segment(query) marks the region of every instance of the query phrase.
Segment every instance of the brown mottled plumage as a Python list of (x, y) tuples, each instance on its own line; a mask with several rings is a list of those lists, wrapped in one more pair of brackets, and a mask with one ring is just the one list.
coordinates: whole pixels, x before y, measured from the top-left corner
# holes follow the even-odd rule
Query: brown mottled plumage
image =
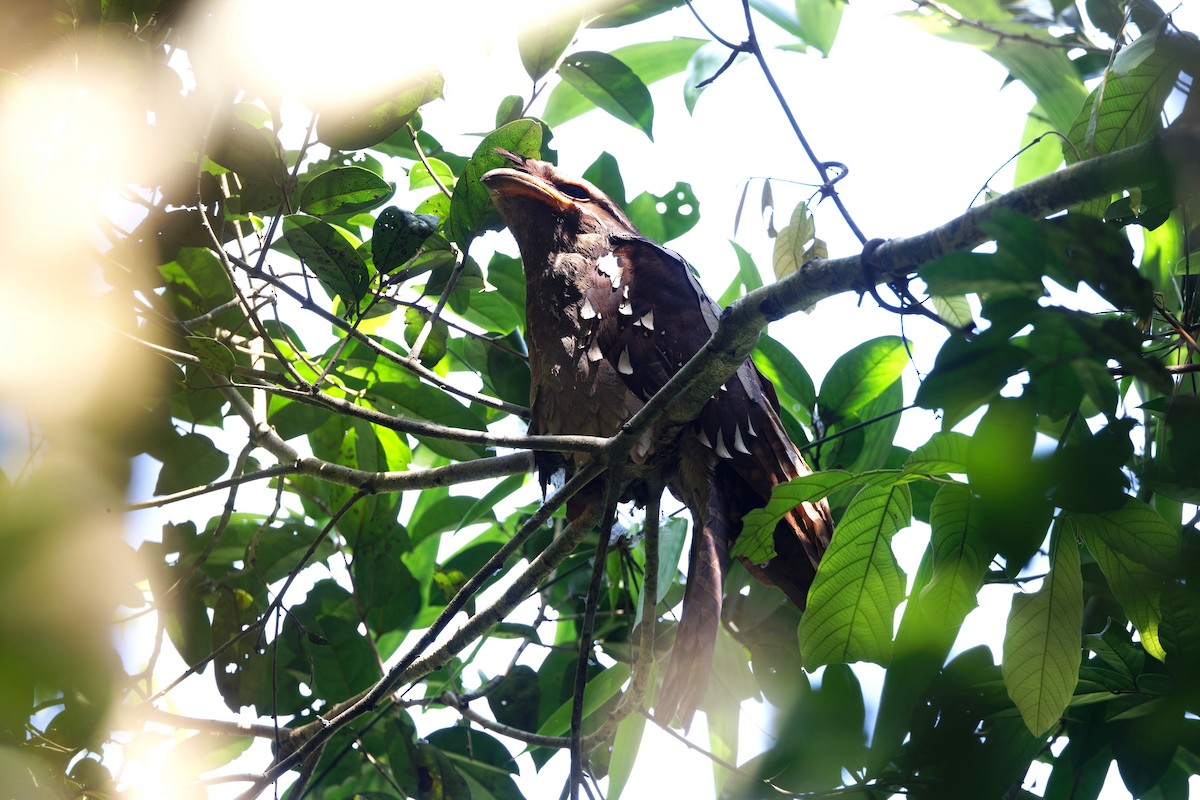
[[(500, 151), (514, 166), (488, 172), (481, 179), (519, 245), (527, 281), (527, 338), (532, 376), (530, 433), (611, 436), (700, 349), (716, 327), (719, 309), (704, 292), (681, 257), (642, 236), (621, 208), (589, 182), (562, 177), (551, 164)], [(664, 725), (677, 714), (687, 728), (706, 690), (719, 625), (729, 550), (746, 512), (764, 504), (774, 485), (810, 471), (782, 427), (773, 385), (748, 360), (677, 437), (677, 456), (666, 463), (663, 476), (668, 487), (691, 511), (694, 532), (681, 620), (655, 712)], [(781, 588), (801, 609), (833, 527), (826, 505), (801, 503), (779, 524), (773, 537), (777, 556), (764, 566), (746, 565), (757, 578)], [(540, 453), (537, 461), (543, 483), (560, 467), (570, 472), (588, 456)], [(645, 463), (658, 454), (650, 451), (657, 431), (652, 430), (631, 455), (635, 462)], [(642, 498), (645, 490), (635, 484), (630, 496)]]

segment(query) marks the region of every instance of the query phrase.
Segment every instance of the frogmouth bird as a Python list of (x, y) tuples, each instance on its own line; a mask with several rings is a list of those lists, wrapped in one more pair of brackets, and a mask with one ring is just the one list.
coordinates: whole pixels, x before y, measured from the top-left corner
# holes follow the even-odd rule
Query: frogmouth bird
[[(527, 284), (527, 340), (531, 373), (531, 434), (581, 434), (610, 437), (704, 345), (716, 327), (720, 309), (706, 294), (681, 256), (644, 237), (618, 205), (588, 181), (564, 177), (551, 164), (498, 150), (512, 165), (483, 174), (482, 181), (520, 248)], [(669, 446), (654, 447), (659, 430), (651, 430), (630, 454), (634, 464), (656, 464), (663, 481), (692, 514), (693, 533), (683, 609), (655, 715), (665, 725), (677, 715), (687, 728), (707, 688), (720, 619), (730, 547), (740, 531), (743, 514), (765, 504), (774, 486), (810, 471), (782, 426), (775, 389), (748, 359), (706, 404), (693, 424), (684, 426)], [(801, 610), (834, 525), (824, 502), (798, 504), (778, 525), (773, 535), (776, 556), (765, 565), (745, 564), (757, 579), (779, 587)], [(536, 457), (543, 488), (556, 470), (570, 472), (587, 461), (587, 454), (540, 453)], [(646, 487), (635, 484), (628, 494), (644, 498)]]

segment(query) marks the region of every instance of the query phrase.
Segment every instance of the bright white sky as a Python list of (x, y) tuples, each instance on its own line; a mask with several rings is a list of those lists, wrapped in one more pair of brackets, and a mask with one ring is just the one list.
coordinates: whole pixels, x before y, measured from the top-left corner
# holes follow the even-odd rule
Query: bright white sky
[[(767, 57), (818, 157), (847, 163), (851, 174), (838, 187), (855, 220), (870, 238), (920, 233), (963, 212), (991, 175), (1015, 153), (1032, 97), (1021, 85), (1003, 86), (1006, 71), (979, 51), (938, 41), (889, 13), (913, 8), (909, 2), (850, 3), (831, 59), (774, 50)], [(763, 176), (813, 183), (817, 178), (754, 64), (748, 60), (728, 71), (702, 96), (691, 118), (683, 106), (680, 76), (655, 84), (655, 141), (597, 110), (559, 127), (553, 140), (564, 173), (580, 174), (604, 149), (618, 155), (630, 198), (645, 189), (660, 194), (680, 179), (691, 183), (701, 203), (702, 224), (670, 245), (696, 266), (714, 297), (727, 287), (736, 266), (729, 240), (743, 180)], [(281, 44), (337, 35), (337, 20), (371, 20), (371, 30), (354, 29), (356, 54), (378, 52), (380, 73), (433, 60), (446, 74), (445, 100), (423, 108), (425, 127), (452, 150), (469, 155), (478, 140), (471, 133), (489, 130), (501, 97), (530, 90), (515, 49), (514, 26), (548, 4), (452, 1), (436, 4), (438, 18), (478, 19), (478, 28), (451, 29), (431, 19), (424, 37), (428, 52), (412, 51), (415, 4), (350, 1), (335, 20), (322, 13), (325, 3), (262, 3), (261, 16), (246, 23), (247, 50), (309, 89), (326, 79), (337, 86), (345, 77), (333, 72), (337, 59), (320, 59), (319, 70), (303, 71), (315, 61), (309, 49), (295, 61)], [(818, 383), (837, 356), (868, 338), (902, 333), (898, 317), (845, 295), (825, 302), (810, 315), (799, 315), (772, 326), (771, 334), (791, 347)], [(624, 798), (712, 796), (710, 762), (647, 725), (642, 753)], [(705, 34), (684, 7), (628, 31), (582, 31), (574, 49), (608, 49), (628, 43)], [(984, 606), (969, 617), (958, 647), (987, 643), (998, 653), (1009, 602), (1005, 589), (983, 591)], [(770, 281), (771, 245), (757, 216), (757, 184), (753, 186), (737, 237)], [(567, 773), (565, 754), (535, 775), (530, 765), (519, 782), (528, 798), (557, 797)], [(835, 257), (860, 249), (830, 203), (816, 209), (817, 230)], [(699, 0), (696, 6), (717, 31), (732, 41), (745, 38), (738, 2)], [(918, 318), (903, 329), (914, 341), (916, 366), (927, 372), (945, 335), (935, 326)], [(755, 754), (766, 739), (767, 720), (760, 707), (744, 714), (741, 761)], [(939, 422), (926, 411), (907, 412), (897, 443), (910, 447), (922, 443)], [(920, 531), (895, 537), (900, 565), (911, 574), (925, 544)], [(776, 183), (777, 225), (781, 228), (796, 201), (807, 198), (812, 189)], [(1186, 31), (1199, 28), (1198, 4), (1184, 4), (1175, 17)], [(212, 713), (213, 696), (198, 689), (194, 701), (179, 699), (201, 717)], [(870, 707), (883, 671), (869, 666), (860, 672)], [(258, 747), (238, 768), (261, 770), (268, 756)], [(280, 50), (264, 45), (262, 31), (282, 25)], [(1104, 797), (1127, 797), (1114, 767)], [(783, 41), (772, 25), (760, 20), (759, 33), (764, 42)], [(513, 243), (499, 233), (484, 241), (515, 255)], [(1001, 191), (1011, 184), (1011, 167), (991, 182)], [(696, 723), (691, 739), (706, 747), (704, 724)], [(915, 392), (915, 378), (906, 375), (906, 400)], [(168, 510), (166, 517), (181, 519), (182, 510)], [(428, 730), (452, 723), (446, 715)], [(157, 528), (162, 518), (137, 523)], [(302, 132), (306, 119), (289, 119)], [(390, 178), (407, 186), (400, 171)]]

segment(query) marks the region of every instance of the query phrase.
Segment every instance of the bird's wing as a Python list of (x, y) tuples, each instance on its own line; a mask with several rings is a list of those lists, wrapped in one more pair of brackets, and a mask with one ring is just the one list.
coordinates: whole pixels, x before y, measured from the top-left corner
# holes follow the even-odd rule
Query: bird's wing
[[(655, 394), (705, 343), (717, 327), (720, 310), (699, 285), (686, 262), (677, 254), (645, 239), (616, 239), (611, 253), (598, 259), (597, 273), (586, 295), (583, 314), (595, 324), (588, 350), (594, 358), (606, 358), (637, 397), (645, 400)], [(778, 402), (769, 384), (748, 359), (703, 408), (694, 426), (700, 441), (744, 475), (764, 501), (776, 483), (808, 472), (784, 431), (776, 410)], [(752, 447), (755, 438), (762, 438), (767, 447)]]

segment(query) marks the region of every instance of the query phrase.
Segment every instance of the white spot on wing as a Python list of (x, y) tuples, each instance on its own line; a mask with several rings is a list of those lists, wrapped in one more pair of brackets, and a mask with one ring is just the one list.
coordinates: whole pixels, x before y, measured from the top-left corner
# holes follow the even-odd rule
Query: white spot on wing
[(597, 312), (590, 299), (586, 298), (580, 313), (581, 318), (585, 320), (589, 320), (597, 317)]
[(609, 278), (614, 289), (619, 288), (621, 279), (621, 271), (619, 262), (615, 256), (610, 252), (601, 257), (597, 263), (597, 269)]
[(722, 432), (718, 431), (717, 441), (714, 450), (719, 457), (731, 460), (732, 456), (728, 450), (724, 442)]
[(587, 355), (589, 360), (593, 362), (601, 360), (603, 358), (603, 354), (599, 346), (598, 342), (594, 342), (588, 351)]
[(751, 420), (747, 417), (747, 429), (748, 427), (747, 436), (753, 437), (757, 435), (753, 428)]
[(633, 371), (629, 355), (628, 348), (624, 348), (621, 353), (618, 364), (618, 371), (623, 374), (632, 375)]
[(712, 450), (713, 445), (711, 443), (702, 427), (697, 434), (697, 438), (700, 442), (702, 444)]
[(642, 316), (639, 321), (643, 326), (649, 330), (654, 330), (654, 313), (652, 308)]
[(632, 305), (628, 300), (624, 300), (619, 306), (619, 312), (624, 315), (632, 315)]
[(748, 455), (751, 453), (746, 446), (741, 433), (740, 426), (735, 428), (735, 433), (733, 445), (735, 450)]

